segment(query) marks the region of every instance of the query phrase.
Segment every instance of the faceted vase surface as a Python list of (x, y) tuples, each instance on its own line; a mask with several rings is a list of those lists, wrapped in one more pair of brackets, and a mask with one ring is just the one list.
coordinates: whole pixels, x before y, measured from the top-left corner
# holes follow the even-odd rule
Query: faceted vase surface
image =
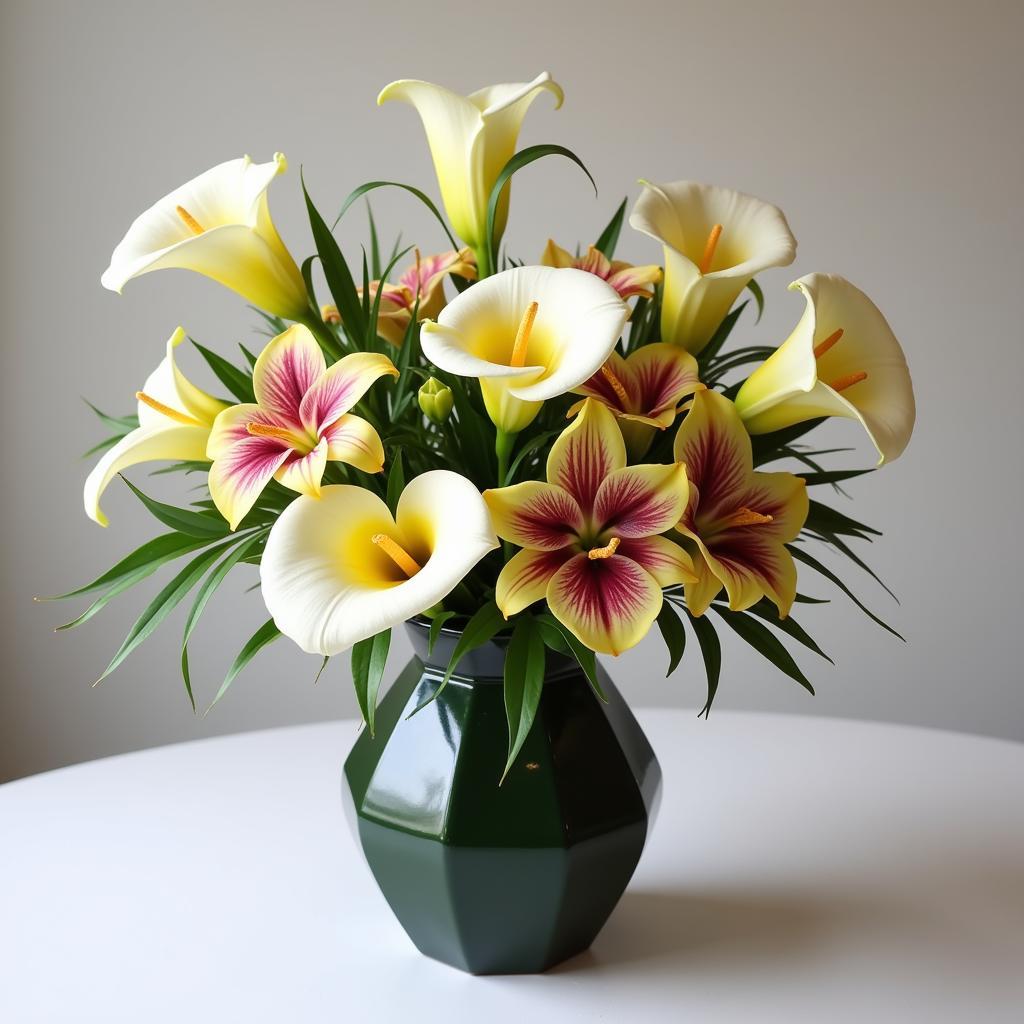
[(344, 766), (346, 809), (377, 883), (403, 928), (422, 953), (473, 974), (539, 972), (588, 948), (620, 899), (639, 860), (660, 797), (661, 773), (656, 757), (638, 723), (603, 669), (599, 678), (609, 703), (599, 701), (575, 660), (548, 651), (545, 683), (533, 728), (503, 784), (499, 786), (509, 744), (503, 696), (504, 646), (492, 642), (467, 654), (440, 697), (410, 718), (410, 711), (435, 692), (459, 635), (444, 629), (428, 656), (426, 622), (407, 623), (416, 654), (381, 701), (373, 739), (364, 728)]

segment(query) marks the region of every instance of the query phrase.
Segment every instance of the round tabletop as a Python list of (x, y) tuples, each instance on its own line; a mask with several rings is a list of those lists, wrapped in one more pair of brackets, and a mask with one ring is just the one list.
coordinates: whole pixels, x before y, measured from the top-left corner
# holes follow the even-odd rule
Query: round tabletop
[(716, 711), (706, 723), (689, 712), (658, 710), (639, 713), (665, 772), (660, 816), (630, 887), (591, 950), (541, 976), (472, 977), (420, 956), (394, 920), (347, 829), (340, 803), (340, 765), (357, 731), (352, 722), (277, 729), (117, 756), (0, 786), (0, 1020), (14, 1022), (394, 1022), (651, 1021), (1020, 1021), (1024, 1004), (1024, 745), (944, 732), (839, 720)]

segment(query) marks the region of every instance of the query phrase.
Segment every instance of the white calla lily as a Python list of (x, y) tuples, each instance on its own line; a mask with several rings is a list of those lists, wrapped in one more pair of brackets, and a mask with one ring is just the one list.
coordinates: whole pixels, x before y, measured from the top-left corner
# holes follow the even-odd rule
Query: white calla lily
[(100, 507), (100, 498), (113, 477), (130, 466), (149, 461), (207, 461), (206, 448), (214, 420), (228, 406), (190, 383), (177, 367), (174, 358), (174, 350), (186, 337), (184, 330), (179, 326), (168, 340), (165, 357), (137, 394), (139, 427), (131, 431), (105, 453), (89, 475), (84, 485), (84, 504), (87, 515), (100, 525), (108, 525), (108, 519)]
[[(400, 80), (387, 85), (378, 96), (378, 105), (397, 98), (412, 105), (420, 115), (431, 151), (444, 205), (455, 232), (470, 246), (479, 251), (488, 241), (485, 237), (487, 203), (492, 189), (501, 170), (514, 154), (522, 122), (533, 100), (543, 91), (551, 92), (556, 100), (556, 110), (563, 103), (562, 88), (545, 72), (530, 82), (489, 86), (464, 97), (439, 85), (417, 80)], [(510, 191), (506, 188), (496, 211), (494, 230), (495, 242), (502, 236), (507, 219)]]
[(763, 434), (819, 417), (838, 416), (860, 421), (879, 454), (878, 464), (896, 459), (907, 446), (917, 417), (912, 382), (903, 350), (882, 313), (862, 291), (841, 276), (814, 273), (793, 282), (789, 289), (801, 291), (806, 301), (805, 312), (789, 337), (743, 384), (734, 402), (750, 433)]
[(477, 283), (450, 301), (435, 322), (425, 321), (420, 333), (424, 355), (440, 369), (459, 375), (479, 378), (486, 408), (493, 422), (505, 433), (518, 433), (535, 418), (543, 402), (579, 387), (599, 370), (615, 347), (630, 311), (615, 289), (595, 275), (577, 269), (530, 266), (510, 269)]
[(487, 505), (467, 478), (447, 470), (435, 470), (412, 479), (400, 497), (394, 518), (384, 502), (369, 490), (348, 484), (323, 487), (319, 499), (304, 495), (290, 504), (272, 527), (261, 562), (260, 575), (264, 601), (278, 628), (307, 652), (333, 657), (363, 640), (427, 610), (445, 598), (483, 556), (498, 546)]
[(110, 265), (100, 279), (104, 287), (120, 293), (127, 281), (150, 271), (167, 268), (190, 269), (211, 278), (270, 313), (290, 319), (301, 319), (309, 313), (309, 302), (301, 272), (279, 236), (270, 217), (266, 193), (271, 181), (288, 167), (284, 154), (276, 153), (272, 161), (255, 165), (248, 156), (219, 164), (165, 196), (137, 218), (113, 252)]
[(745, 287), (756, 274), (770, 267), (789, 265), (795, 258), (796, 242), (780, 209), (753, 197), (727, 188), (684, 181), (660, 185), (643, 182), (644, 188), (629, 219), (631, 226), (664, 244), (665, 273), (661, 321), (661, 339), (681, 346), (696, 354), (707, 344)]

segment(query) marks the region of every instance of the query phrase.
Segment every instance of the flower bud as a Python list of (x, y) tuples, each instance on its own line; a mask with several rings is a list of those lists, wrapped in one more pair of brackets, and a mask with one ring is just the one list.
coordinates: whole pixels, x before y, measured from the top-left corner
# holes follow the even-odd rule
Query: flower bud
[(430, 420), (439, 425), (445, 422), (451, 413), (454, 402), (452, 390), (435, 377), (430, 377), (421, 387), (418, 392), (418, 402), (421, 410)]
[(334, 326), (339, 325), (341, 321), (340, 313), (336, 305), (332, 304), (325, 304), (320, 307), (321, 317), (324, 323)]

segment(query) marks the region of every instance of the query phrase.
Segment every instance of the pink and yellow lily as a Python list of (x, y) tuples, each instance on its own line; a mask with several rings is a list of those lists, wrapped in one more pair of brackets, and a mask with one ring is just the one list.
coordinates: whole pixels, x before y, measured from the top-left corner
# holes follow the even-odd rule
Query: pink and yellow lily
[(765, 596), (777, 606), (780, 617), (788, 615), (796, 594), (796, 567), (785, 545), (797, 537), (809, 512), (805, 481), (787, 472), (754, 472), (750, 438), (732, 402), (714, 391), (698, 391), (677, 435), (674, 448), (675, 459), (685, 463), (690, 487), (688, 497), (677, 530), (692, 542), (696, 579), (685, 584), (686, 605), (693, 615), (701, 616), (724, 587), (732, 610), (747, 609)]
[(547, 463), (547, 482), (533, 481), (483, 492), (498, 536), (523, 548), (504, 566), (496, 585), (496, 602), (506, 618), (544, 598), (553, 615), (585, 645), (596, 651), (616, 655), (639, 642), (654, 622), (662, 606), (662, 587), (695, 581), (691, 557), (677, 544), (662, 536), (680, 520), (687, 502), (687, 477), (682, 464), (627, 466), (625, 443), (610, 409), (593, 399), (587, 399), (578, 417), (553, 444)]
[(576, 257), (550, 239), (540, 260), (542, 265), (553, 267), (570, 267), (591, 273), (615, 288), (623, 300), (635, 296), (650, 298), (654, 296), (654, 285), (661, 281), (662, 271), (658, 265), (635, 266), (624, 261), (610, 260), (594, 245), (589, 246), (586, 256)]
[[(693, 356), (680, 347), (667, 343), (655, 343), (641, 347), (625, 358), (614, 351), (598, 372), (577, 389), (578, 393), (598, 401), (609, 408), (617, 418), (631, 459), (635, 461), (646, 452), (657, 430), (666, 430), (675, 421), (680, 401), (704, 387), (699, 378), (697, 363)], [(568, 416), (575, 415), (583, 405), (582, 401), (570, 408)]]
[(268, 343), (256, 361), (252, 377), (256, 402), (232, 406), (217, 415), (206, 452), (213, 463), (209, 476), (210, 493), (216, 506), (234, 530), (272, 478), (294, 491), (318, 498), (327, 461), (341, 461), (371, 474), (381, 471), (384, 461), (383, 444), (372, 424), (349, 412), (378, 378), (399, 373), (387, 356), (363, 351), (346, 356), (328, 368), (319, 345), (305, 325), (294, 325)]
[(422, 258), (417, 250), (416, 262), (401, 275), (398, 284), (371, 282), (369, 296), (372, 301), (380, 289), (381, 297), (376, 332), (387, 342), (397, 347), (402, 345), (415, 310), (418, 322), (428, 319), (435, 320), (446, 304), (444, 277), (454, 274), (473, 281), (477, 275), (474, 255), (468, 247)]

